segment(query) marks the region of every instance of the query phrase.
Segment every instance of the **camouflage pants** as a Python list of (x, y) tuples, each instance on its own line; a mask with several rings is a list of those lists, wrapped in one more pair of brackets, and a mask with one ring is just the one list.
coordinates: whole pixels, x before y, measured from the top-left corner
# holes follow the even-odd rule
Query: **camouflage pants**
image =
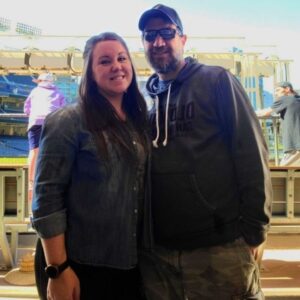
[(248, 246), (241, 237), (233, 242), (221, 246), (207, 247), (189, 251), (178, 251), (170, 250), (157, 246), (154, 253), (144, 252), (140, 254), (140, 264), (147, 300), (215, 300), (260, 300), (264, 299), (260, 286), (259, 268)]

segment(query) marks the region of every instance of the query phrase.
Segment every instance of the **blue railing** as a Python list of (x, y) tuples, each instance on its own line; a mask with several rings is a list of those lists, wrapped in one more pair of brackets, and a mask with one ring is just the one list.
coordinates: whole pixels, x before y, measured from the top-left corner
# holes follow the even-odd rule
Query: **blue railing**
[[(272, 116), (268, 117), (259, 117), (264, 136), (266, 140), (269, 150), (269, 155), (271, 164), (277, 166), (279, 165), (279, 162), (283, 154), (282, 143), (281, 124), (279, 116)], [(0, 113), (0, 121), (7, 123), (11, 122), (12, 123), (17, 123), (21, 121), (23, 123), (27, 123), (27, 117), (25, 114), (17, 113)], [(6, 141), (6, 147), (14, 147), (18, 148), (20, 147), (12, 144)], [(3, 155), (4, 151), (0, 143), (0, 157), (6, 156)], [(23, 137), (24, 141), (25, 139), (24, 144), (28, 143), (27, 142), (26, 137)], [(0, 140), (3, 140), (2, 136), (0, 134)], [(24, 149), (23, 145), (20, 149)], [(27, 155), (27, 151), (26, 153), (25, 157)]]

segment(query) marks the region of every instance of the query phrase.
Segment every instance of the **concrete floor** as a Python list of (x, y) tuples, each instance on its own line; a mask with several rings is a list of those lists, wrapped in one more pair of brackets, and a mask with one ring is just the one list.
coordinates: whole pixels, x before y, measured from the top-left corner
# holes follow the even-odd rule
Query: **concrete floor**
[(274, 234), (269, 236), (263, 257), (261, 275), (262, 286), (267, 300), (271, 300), (300, 299), (300, 234), (284, 235)]
[[(281, 234), (270, 234), (264, 252), (262, 261), (261, 276), (262, 287), (267, 300), (300, 300), (300, 234), (285, 235)], [(16, 299), (38, 299), (36, 288), (35, 286), (18, 286), (7, 284), (3, 278), (6, 272), (1, 270), (0, 275), (0, 299), (5, 299), (9, 300)], [(35, 236), (28, 236), (26, 237), (20, 237), (20, 244), (24, 248), (20, 248), (19, 252), (19, 256), (23, 255), (24, 252), (33, 251), (33, 246), (35, 242)]]

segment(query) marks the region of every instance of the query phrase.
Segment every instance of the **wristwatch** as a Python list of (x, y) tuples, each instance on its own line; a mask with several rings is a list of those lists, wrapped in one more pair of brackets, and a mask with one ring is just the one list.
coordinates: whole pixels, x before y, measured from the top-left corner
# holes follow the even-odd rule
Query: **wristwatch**
[(46, 266), (45, 271), (48, 277), (54, 279), (58, 277), (69, 265), (68, 260), (65, 261), (65, 262), (59, 265), (56, 265), (50, 264)]

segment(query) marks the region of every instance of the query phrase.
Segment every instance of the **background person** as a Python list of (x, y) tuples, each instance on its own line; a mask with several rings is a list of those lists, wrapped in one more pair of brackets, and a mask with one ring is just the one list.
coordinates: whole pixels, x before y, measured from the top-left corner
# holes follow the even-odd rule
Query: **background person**
[(169, 7), (160, 4), (144, 12), (140, 18), (139, 23), (146, 56), (156, 73), (151, 76), (147, 82), (146, 87), (149, 94), (153, 99), (154, 105), (150, 112), (153, 139), (152, 166), (152, 209), (154, 228), (155, 251), (142, 253), (140, 261), (146, 293), (148, 300), (251, 299), (263, 299), (260, 283), (259, 269), (256, 260), (259, 246), (265, 241), (270, 222), (272, 190), (268, 166), (268, 150), (258, 120), (240, 83), (233, 75), (221, 67), (204, 65), (189, 57), (184, 60), (183, 53), (187, 38), (183, 31), (182, 23), (176, 11)]
[(282, 121), (282, 135), (284, 155), (280, 162), (280, 166), (300, 166), (300, 96), (295, 92), (291, 83), (285, 81), (277, 83), (275, 90), (275, 101), (271, 107), (264, 109), (256, 111), (257, 116), (269, 116), (273, 113), (280, 114)]
[(33, 80), (38, 85), (31, 92), (24, 103), (24, 113), (29, 117), (27, 130), (28, 132), (29, 149), (28, 164), (28, 202), (29, 212), (31, 215), (31, 208), (33, 184), (35, 173), (35, 166), (39, 148), (39, 143), (42, 126), (47, 115), (65, 105), (65, 97), (58, 89), (54, 83), (54, 76), (50, 73), (43, 73), (38, 76), (38, 78)]
[(33, 226), (41, 238), (47, 264), (46, 273), (50, 278), (48, 284), (48, 299), (99, 299), (108, 300), (141, 299), (137, 263), (138, 248), (149, 245), (149, 209), (144, 185), (147, 168), (149, 145), (146, 134), (146, 104), (138, 89), (136, 77), (128, 49), (123, 39), (115, 33), (105, 32), (90, 38), (86, 43), (83, 55), (84, 60), (83, 73), (79, 88), (79, 103), (65, 108), (48, 116), (42, 132), (40, 150), (38, 159), (33, 208)]

